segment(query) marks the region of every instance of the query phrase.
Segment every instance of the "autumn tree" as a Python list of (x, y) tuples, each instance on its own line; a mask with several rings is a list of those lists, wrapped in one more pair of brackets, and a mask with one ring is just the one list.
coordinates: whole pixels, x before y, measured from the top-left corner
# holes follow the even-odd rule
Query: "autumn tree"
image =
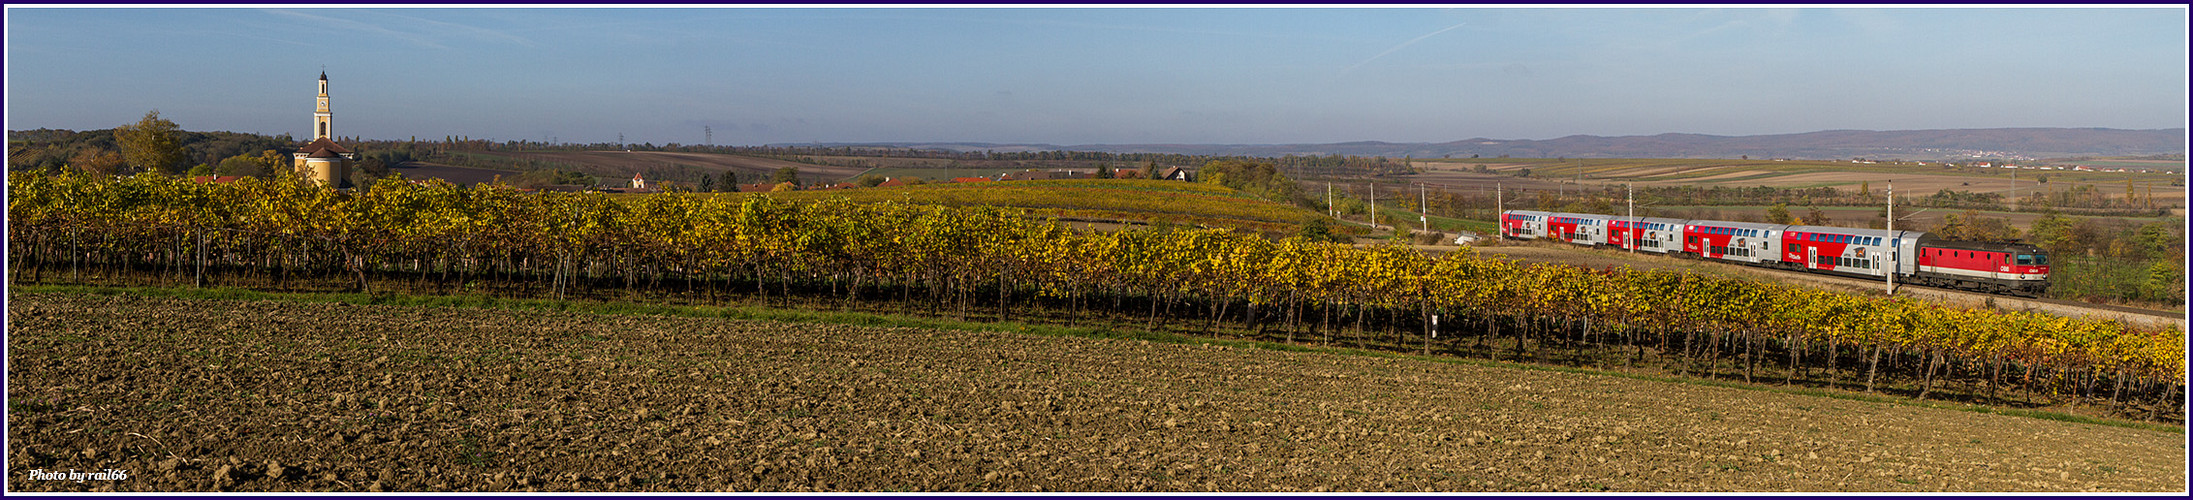
[(85, 148), (80, 150), (68, 160), (68, 165), (87, 174), (99, 176), (121, 175), (126, 165), (122, 155), (106, 150), (95, 148)]
[(128, 166), (165, 175), (172, 175), (178, 171), (186, 156), (186, 151), (181, 143), (179, 127), (173, 122), (160, 118), (158, 110), (149, 112), (138, 123), (116, 127), (115, 132), (116, 141), (120, 147), (122, 156)]
[(1788, 209), (1787, 204), (1776, 204), (1767, 210), (1767, 221), (1774, 224), (1795, 224), (1798, 222)]
[(792, 183), (797, 185), (799, 181), (799, 170), (795, 167), (784, 167), (776, 170), (771, 180), (776, 183)]
[(256, 155), (249, 154), (240, 154), (223, 159), (215, 167), (213, 173), (218, 175), (252, 177), (260, 177), (267, 174), (268, 170)]
[(739, 191), (739, 184), (736, 170), (727, 170), (722, 173), (721, 190), (727, 192), (735, 192)]
[(1834, 225), (1832, 220), (1822, 209), (1816, 207), (1808, 207), (1808, 214), (1803, 222), (1810, 225), (1823, 225), (1821, 226)]

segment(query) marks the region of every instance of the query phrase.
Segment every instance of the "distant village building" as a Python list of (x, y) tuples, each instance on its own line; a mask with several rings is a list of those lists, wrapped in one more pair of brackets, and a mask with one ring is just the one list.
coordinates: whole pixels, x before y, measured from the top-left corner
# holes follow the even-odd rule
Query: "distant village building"
[(1159, 178), (1165, 180), (1192, 181), (1193, 173), (1180, 167), (1172, 167), (1163, 173)]
[(314, 140), (300, 148), (293, 156), (293, 167), (306, 177), (322, 185), (338, 188), (347, 187), (350, 170), (357, 159), (356, 153), (334, 142), (331, 127), (332, 116), (329, 99), (327, 77), (323, 71), (318, 81), (317, 107), (314, 116)]
[(639, 190), (643, 190), (648, 189), (648, 183), (642, 176), (640, 173), (636, 173), (630, 182), (630, 189)]

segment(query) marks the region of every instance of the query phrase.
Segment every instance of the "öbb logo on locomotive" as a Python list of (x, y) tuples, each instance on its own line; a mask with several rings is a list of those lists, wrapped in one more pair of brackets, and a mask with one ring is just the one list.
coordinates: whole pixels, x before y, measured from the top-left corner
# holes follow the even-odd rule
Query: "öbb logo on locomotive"
[(1766, 267), (1860, 277), (1885, 278), (1890, 272), (1903, 283), (2033, 297), (2047, 291), (2049, 267), (2047, 254), (2037, 246), (2022, 243), (1955, 241), (1940, 239), (1928, 233), (1835, 227), (1516, 210), (1502, 212), (1497, 233), (1505, 239), (1552, 239), (1585, 246), (1605, 246)]

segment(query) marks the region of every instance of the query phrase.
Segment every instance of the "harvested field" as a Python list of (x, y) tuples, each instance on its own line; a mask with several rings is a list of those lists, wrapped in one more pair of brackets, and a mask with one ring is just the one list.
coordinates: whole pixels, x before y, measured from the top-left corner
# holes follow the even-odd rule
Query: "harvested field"
[(1379, 490), (1498, 491), (2184, 491), (2184, 434), (1731, 388), (1408, 359), (1001, 333), (499, 310), (31, 294), (10, 295), (8, 465), (11, 470), (129, 470), (120, 481), (32, 481), (22, 472), (8, 477), (11, 491), (822, 490), (1210, 491)]

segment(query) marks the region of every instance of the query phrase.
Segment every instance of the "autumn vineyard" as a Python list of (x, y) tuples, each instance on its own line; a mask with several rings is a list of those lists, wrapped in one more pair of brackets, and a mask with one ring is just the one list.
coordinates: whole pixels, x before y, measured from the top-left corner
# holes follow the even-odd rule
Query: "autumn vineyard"
[(1237, 336), (1279, 344), (1308, 344), (1621, 369), (1646, 365), (1689, 376), (1834, 387), (2017, 406), (2084, 404), (2131, 418), (2180, 421), (2184, 388), (2184, 333), (2173, 326), (2154, 328), (2020, 311), (1951, 308), (1920, 301), (1848, 294), (1716, 276), (1519, 263), (1460, 251), (1434, 258), (1404, 246), (1358, 247), (1213, 229), (1078, 231), (1022, 210), (824, 198), (805, 201), (678, 194), (617, 198), (597, 194), (529, 193), (488, 185), (466, 188), (388, 180), (348, 193), (259, 178), (215, 185), (150, 175), (121, 178), (17, 172), (9, 182), (9, 267), (14, 282), (227, 287), (300, 291), (333, 290), (713, 303), (749, 302)]

